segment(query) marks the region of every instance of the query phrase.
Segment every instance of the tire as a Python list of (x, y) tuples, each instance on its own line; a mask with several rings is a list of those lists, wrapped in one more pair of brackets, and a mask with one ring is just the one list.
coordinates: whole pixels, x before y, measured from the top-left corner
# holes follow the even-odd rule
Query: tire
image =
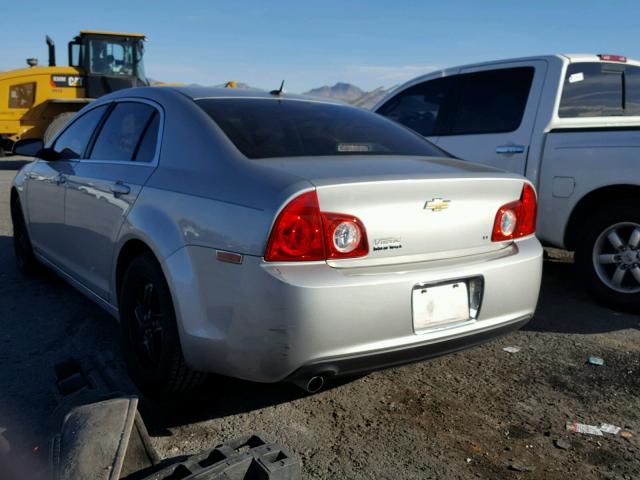
[(617, 310), (636, 312), (640, 311), (640, 211), (636, 205), (638, 200), (630, 199), (626, 201), (616, 201), (599, 208), (589, 218), (579, 234), (579, 241), (575, 253), (576, 272), (579, 280), (590, 294), (598, 301), (604, 305)]
[(51, 122), (46, 129), (43, 137), (43, 141), (46, 146), (50, 141), (66, 124), (77, 112), (63, 112), (65, 113), (58, 114)]
[(37, 271), (39, 264), (34, 254), (19, 199), (16, 197), (11, 200), (11, 213), (13, 228), (13, 243), (17, 266), (21, 273), (25, 275), (31, 275)]
[(172, 396), (188, 392), (200, 386), (206, 378), (206, 374), (191, 370), (186, 364), (182, 353), (171, 294), (160, 266), (152, 253), (146, 253), (132, 260), (125, 273), (120, 291), (119, 300), (120, 315), (124, 354), (130, 375), (136, 384), (145, 395), (158, 398)]

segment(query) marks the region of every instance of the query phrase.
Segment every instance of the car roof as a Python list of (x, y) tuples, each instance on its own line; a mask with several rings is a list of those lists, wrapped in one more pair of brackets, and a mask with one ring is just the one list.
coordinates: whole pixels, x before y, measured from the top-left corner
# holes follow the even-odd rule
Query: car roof
[(284, 93), (280, 95), (272, 94), (266, 91), (254, 89), (228, 88), (195, 86), (173, 86), (161, 88), (169, 88), (179, 92), (188, 97), (195, 100), (214, 98), (241, 98), (264, 99), (289, 99), (309, 101), (319, 103), (346, 105), (345, 103), (335, 100), (294, 94)]

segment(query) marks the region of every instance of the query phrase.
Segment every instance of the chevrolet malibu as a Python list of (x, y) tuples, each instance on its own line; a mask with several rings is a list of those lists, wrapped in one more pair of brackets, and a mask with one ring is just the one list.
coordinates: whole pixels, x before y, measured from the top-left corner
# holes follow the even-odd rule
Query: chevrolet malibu
[(161, 396), (184, 391), (198, 384), (207, 372), (262, 382), (292, 381), (313, 392), (327, 379), (408, 363), (464, 349), (519, 328), (532, 317), (538, 299), (543, 251), (535, 236), (536, 192), (524, 177), (453, 159), (418, 135), (378, 115), (345, 105), (286, 95), (280, 91), (261, 93), (199, 88), (144, 88), (119, 91), (85, 106), (47, 146), (34, 139), (17, 142), (15, 152), (37, 156), (16, 175), (10, 195), (17, 266), (26, 273), (43, 263), (121, 321), (126, 360), (132, 377), (145, 393)]

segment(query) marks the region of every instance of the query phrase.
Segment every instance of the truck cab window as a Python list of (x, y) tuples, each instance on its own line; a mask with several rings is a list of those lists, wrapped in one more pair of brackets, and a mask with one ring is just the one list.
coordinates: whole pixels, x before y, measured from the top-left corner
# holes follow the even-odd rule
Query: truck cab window
[(130, 76), (134, 75), (135, 69), (135, 60), (136, 54), (134, 44), (130, 43), (112, 42), (107, 40), (97, 39), (89, 40), (89, 49), (90, 69), (91, 73), (95, 73), (112, 76)]
[(425, 136), (439, 135), (442, 129), (444, 104), (453, 90), (457, 77), (444, 77), (426, 81), (406, 89), (380, 107), (377, 112)]
[(634, 66), (625, 66), (625, 85), (626, 89), (625, 102), (625, 114), (631, 116), (640, 116), (640, 67)]
[(518, 129), (522, 120), (525, 110), (534, 75), (534, 67), (518, 67), (469, 73), (460, 75), (460, 92), (457, 107), (453, 106), (454, 116), (449, 135), (461, 135), (510, 132)]
[(620, 64), (600, 63), (573, 63), (568, 66), (564, 81), (564, 85), (558, 114), (560, 118), (573, 117), (589, 117), (620, 116), (625, 115), (623, 100), (623, 78), (624, 66)]

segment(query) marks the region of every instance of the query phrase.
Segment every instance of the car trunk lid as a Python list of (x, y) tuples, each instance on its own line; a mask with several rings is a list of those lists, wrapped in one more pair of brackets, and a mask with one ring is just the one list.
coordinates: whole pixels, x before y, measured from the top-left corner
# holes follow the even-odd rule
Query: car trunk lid
[(490, 241), (496, 213), (501, 206), (519, 198), (523, 187), (523, 178), (488, 167), (450, 159), (411, 157), (364, 157), (333, 157), (260, 160), (273, 168), (283, 169), (305, 178), (315, 186), (321, 211), (347, 214), (357, 216), (365, 226), (370, 251), (366, 257), (328, 261), (332, 266), (342, 267), (393, 264), (472, 255), (504, 248), (504, 243)]

